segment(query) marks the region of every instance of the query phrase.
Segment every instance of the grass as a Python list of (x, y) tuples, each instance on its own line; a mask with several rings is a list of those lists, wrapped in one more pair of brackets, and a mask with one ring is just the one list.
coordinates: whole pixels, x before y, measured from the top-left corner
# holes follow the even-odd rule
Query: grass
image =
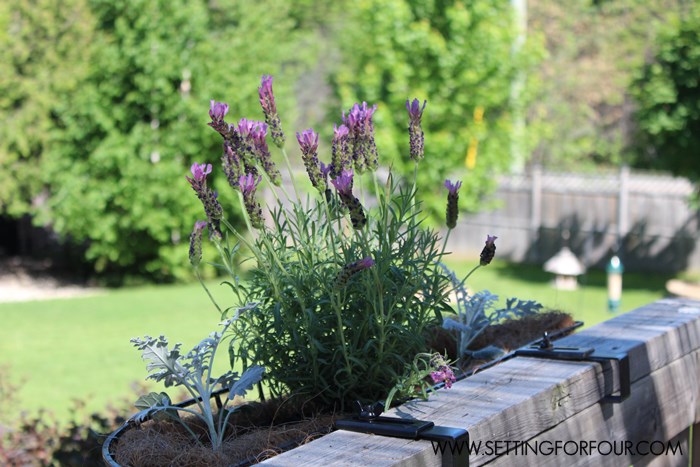
[[(175, 286), (154, 286), (119, 290), (96, 296), (57, 300), (0, 304), (0, 366), (9, 365), (11, 380), (23, 383), (18, 394), (17, 413), (20, 409), (35, 413), (40, 408), (48, 408), (64, 421), (68, 417), (72, 399), (87, 399), (89, 409), (100, 410), (110, 403), (126, 397), (133, 399), (132, 383), (145, 380), (146, 372), (138, 352), (129, 342), (130, 337), (165, 334), (173, 342), (183, 342), (183, 350), (187, 350), (217, 328), (218, 314), (199, 284)], [(503, 299), (515, 296), (539, 301), (548, 307), (566, 311), (589, 326), (613, 316), (607, 311), (606, 277), (604, 271), (592, 271), (580, 280), (583, 285), (578, 291), (557, 291), (549, 286), (550, 276), (537, 267), (496, 262), (480, 269), (470, 278), (468, 285), (472, 290), (488, 289)], [(656, 300), (664, 295), (664, 285), (669, 276), (625, 274), (621, 313)], [(221, 304), (228, 305), (230, 293), (225, 287), (212, 284), (210, 288)], [(476, 261), (455, 261), (447, 263), (462, 276), (474, 265)], [(227, 358), (222, 354), (217, 366), (224, 371), (227, 366)]]
[[(108, 403), (117, 401), (125, 396), (134, 399), (133, 382), (142, 382), (147, 374), (139, 353), (129, 342), (130, 338), (148, 334), (154, 336), (162, 334), (170, 338), (172, 344), (182, 341), (185, 352), (217, 328), (219, 315), (198, 283), (178, 286), (156, 286), (117, 290), (101, 295), (67, 299), (0, 304), (0, 315), (3, 325), (0, 331), (0, 366), (8, 366), (11, 381), (21, 384), (16, 408), (34, 413), (40, 408), (48, 408), (61, 420), (67, 419), (72, 399), (86, 399), (88, 409), (101, 410)], [(219, 363), (223, 370), (228, 365), (226, 354), (222, 354)], [(219, 288), (217, 296), (225, 297), (226, 290)]]
[[(558, 290), (550, 286), (553, 276), (537, 266), (520, 264), (511, 264), (496, 260), (490, 265), (478, 269), (469, 279), (467, 285), (471, 291), (486, 289), (499, 296), (501, 300), (512, 297), (536, 300), (548, 308), (561, 310), (571, 314), (575, 320), (583, 321), (586, 328), (615, 316), (607, 310), (607, 274), (601, 270), (592, 270), (579, 277), (580, 288), (573, 291)], [(619, 313), (629, 311), (659, 299), (665, 295), (665, 282), (674, 276), (663, 274), (636, 274), (628, 273), (623, 275), (623, 291)], [(456, 272), (458, 277), (463, 277), (479, 260), (468, 261), (448, 261), (447, 265)]]

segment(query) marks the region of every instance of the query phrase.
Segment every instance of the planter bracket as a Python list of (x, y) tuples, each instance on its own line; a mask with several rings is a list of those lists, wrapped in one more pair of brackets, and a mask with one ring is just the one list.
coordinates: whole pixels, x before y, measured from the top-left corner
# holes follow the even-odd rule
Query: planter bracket
[(620, 403), (630, 396), (631, 392), (631, 382), (629, 357), (627, 353), (609, 354), (604, 352), (598, 351), (591, 347), (560, 347), (554, 346), (549, 335), (545, 332), (543, 338), (534, 344), (515, 350), (514, 356), (521, 356), (559, 360), (594, 362), (599, 363), (605, 368), (606, 365), (611, 366), (611, 362), (614, 361), (618, 363), (619, 395), (608, 394), (604, 396), (600, 402), (613, 403)]
[(355, 414), (352, 418), (335, 421), (336, 428), (356, 432), (417, 440), (428, 440), (438, 445), (443, 455), (442, 466), (468, 466), (469, 434), (467, 430), (459, 428), (435, 426), (433, 422), (411, 419), (405, 419), (396, 417), (380, 416), (384, 409), (384, 404), (380, 402), (370, 405), (363, 406), (360, 402), (355, 401)]

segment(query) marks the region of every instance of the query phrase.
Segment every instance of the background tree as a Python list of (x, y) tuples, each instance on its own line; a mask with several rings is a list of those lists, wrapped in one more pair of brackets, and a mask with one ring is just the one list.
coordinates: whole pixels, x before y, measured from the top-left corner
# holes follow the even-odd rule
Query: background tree
[[(444, 218), (444, 178), (461, 178), (464, 184), (459, 196), (463, 207), (478, 209), (481, 195), (495, 186), (495, 175), (510, 168), (512, 162), (510, 149), (512, 120), (511, 84), (517, 70), (528, 70), (537, 58), (536, 48), (529, 43), (521, 54), (512, 54), (516, 30), (511, 6), (508, 2), (393, 0), (367, 0), (352, 2), (352, 17), (346, 20), (339, 45), (342, 58), (340, 68), (331, 79), (341, 108), (347, 111), (354, 102), (363, 100), (380, 106), (374, 118), (379, 152), (383, 165), (391, 164), (402, 173), (413, 173), (413, 163), (408, 156), (408, 146), (406, 100), (416, 98), (428, 101), (423, 118), (426, 155), (418, 173), (418, 183), (422, 194), (433, 193), (426, 201), (426, 208), (438, 219)], [(336, 106), (334, 120), (339, 121), (340, 113)], [(471, 160), (466, 167), (470, 145), (472, 149)]]
[(88, 71), (89, 62), (83, 60), (89, 55), (95, 32), (95, 21), (84, 0), (67, 0), (59, 3), (54, 0), (7, 0), (0, 3), (0, 214), (17, 217), (30, 212), (32, 204), (41, 202), (42, 182), (41, 161), (55, 127), (58, 107), (65, 105), (79, 88), (81, 81)]
[(690, 2), (686, 0), (658, 0), (651, 2), (640, 2), (636, 0), (594, 0), (570, 2), (561, 2), (550, 0), (528, 0), (528, 26), (530, 31), (540, 31), (544, 36), (548, 57), (541, 62), (536, 71), (536, 79), (541, 83), (529, 112), (543, 123), (539, 141), (533, 154), (535, 161), (561, 170), (588, 169), (604, 166), (614, 166), (622, 163), (632, 150), (635, 128), (633, 116), (634, 101), (629, 91), (629, 86), (635, 72), (643, 65), (645, 57), (653, 47), (659, 27), (686, 11)]
[[(201, 206), (184, 178), (194, 160), (219, 166), (220, 141), (207, 125), (210, 98), (230, 103), (232, 118), (262, 118), (256, 91), (262, 73), (277, 75), (276, 90), (284, 91), (285, 73), (280, 73), (292, 46), (292, 24), (285, 19), (285, 8), (270, 0), (243, 5), (236, 1), (168, 0), (92, 1), (90, 5), (99, 25), (88, 72), (73, 100), (63, 102), (58, 112), (60, 121), (41, 170), (50, 195), (46, 208), (39, 213), (39, 222), (50, 223), (58, 233), (87, 243), (87, 257), (101, 273), (134, 274), (161, 280), (185, 275), (188, 270), (184, 246), (195, 219), (202, 217)], [(290, 101), (279, 100), (284, 112)], [(221, 190), (223, 199), (229, 190)]]
[(660, 169), (669, 170), (675, 174), (687, 177), (700, 182), (700, 8), (697, 6), (681, 20), (669, 24), (660, 35), (653, 58), (639, 71), (631, 88), (638, 104), (636, 115), (640, 133), (639, 157), (638, 164)]

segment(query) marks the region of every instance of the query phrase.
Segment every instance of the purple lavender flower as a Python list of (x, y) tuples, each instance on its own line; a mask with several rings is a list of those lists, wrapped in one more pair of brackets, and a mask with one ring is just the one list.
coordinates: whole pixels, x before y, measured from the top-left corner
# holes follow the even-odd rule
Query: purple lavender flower
[(376, 262), (370, 257), (366, 257), (362, 259), (344, 266), (338, 273), (334, 281), (333, 288), (337, 290), (344, 287), (352, 276), (365, 269), (372, 267)]
[(217, 199), (217, 194), (208, 187), (206, 181), (206, 177), (212, 170), (211, 164), (200, 164), (194, 163), (191, 167), (192, 178), (185, 176), (202, 203), (206, 214), (211, 236), (221, 237), (220, 226), (220, 220), (223, 216), (223, 210)]
[(323, 194), (327, 188), (326, 179), (322, 176), (320, 163), (318, 157), (317, 151), (318, 147), (318, 134), (312, 129), (308, 129), (300, 133), (295, 133), (301, 149), (303, 161), (312, 184), (319, 192)]
[(448, 190), (446, 214), (446, 224), (449, 229), (455, 228), (458, 217), (458, 201), (459, 197), (458, 192), (462, 184), (461, 180), (453, 184), (450, 180), (446, 180), (444, 185)]
[(353, 177), (353, 171), (347, 169), (342, 171), (341, 175), (331, 180), (331, 182), (338, 192), (339, 194), (352, 195)]
[(480, 255), (480, 265), (485, 266), (489, 264), (494, 259), (496, 249), (495, 240), (499, 237), (488, 235), (486, 240), (485, 245)]
[(445, 188), (447, 188), (451, 194), (457, 194), (458, 190), (461, 188), (462, 182), (458, 181), (455, 183), (448, 179), (446, 179), (444, 184)]
[(363, 228), (367, 221), (363, 208), (359, 200), (352, 194), (353, 176), (352, 170), (344, 170), (341, 175), (334, 179), (330, 179), (335, 188), (342, 202), (348, 209), (350, 213), (351, 222), (355, 230), (359, 230)]
[(232, 145), (227, 141), (224, 145), (224, 154), (222, 157), (222, 166), (227, 179), (230, 186), (236, 189), (239, 188), (238, 183), (239, 179), (245, 173), (244, 164), (239, 154), (234, 150)]
[(239, 187), (243, 197), (245, 207), (250, 219), (251, 225), (255, 228), (262, 229), (264, 225), (262, 214), (262, 209), (255, 197), (256, 189), (262, 178), (260, 176), (256, 179), (252, 173), (249, 173), (240, 177), (239, 182)]
[(249, 120), (245, 118), (241, 118), (238, 123), (237, 126), (232, 133), (237, 136), (234, 146), (238, 148), (238, 152), (242, 159), (244, 164), (245, 172), (250, 173), (254, 175), (258, 175), (258, 171), (256, 166), (257, 158), (253, 136), (256, 130), (263, 123), (253, 120)]
[(320, 172), (327, 190), (328, 183), (328, 179), (331, 169), (331, 164), (326, 165), (325, 163), (321, 162), (320, 163)]
[(349, 112), (347, 117), (343, 113), (343, 123), (348, 127), (350, 136), (349, 137), (352, 147), (352, 156), (354, 161), (355, 169), (361, 173), (366, 169), (375, 170), (378, 165), (377, 151), (374, 136), (374, 129), (372, 121), (372, 117), (377, 108), (377, 104), (370, 108), (366, 102), (362, 102), (362, 106), (356, 103)]
[(195, 269), (201, 261), (202, 255), (202, 231), (207, 225), (207, 221), (196, 221), (194, 225), (193, 230), (190, 236), (189, 257), (190, 262)]
[(239, 181), (239, 185), (241, 193), (245, 196), (247, 195), (254, 194), (256, 190), (258, 185), (260, 182), (262, 177), (258, 177), (257, 180), (253, 174), (249, 173), (240, 177)]
[[(212, 164), (200, 164), (194, 163), (191, 167), (191, 172), (195, 181), (200, 182), (206, 182), (206, 176), (212, 172)], [(190, 181), (189, 177), (185, 177)]]
[(213, 122), (219, 122), (223, 121), (225, 116), (228, 112), (229, 108), (228, 104), (224, 103), (217, 102), (214, 100), (210, 100), (210, 109), (209, 114)]
[(238, 133), (242, 139), (247, 139), (254, 128), (259, 122), (253, 120), (249, 120), (245, 118), (241, 118), (238, 123), (237, 128)]
[(229, 109), (229, 107), (227, 104), (218, 102), (214, 100), (210, 100), (210, 106), (209, 115), (212, 121), (208, 125), (213, 128), (223, 136), (226, 136), (229, 130), (229, 125), (223, 120)]
[(318, 147), (318, 134), (312, 129), (307, 129), (301, 133), (301, 134), (297, 132), (296, 134), (298, 142), (303, 153), (312, 153), (317, 151)]
[(416, 163), (424, 158), (424, 133), (421, 126), (421, 118), (427, 102), (425, 100), (422, 107), (421, 107), (418, 99), (414, 99), (410, 104), (408, 99), (405, 104), (409, 114), (409, 127), (408, 125), (410, 148), (410, 156)]
[(257, 124), (249, 133), (249, 137), (252, 142), (253, 150), (268, 176), (275, 185), (280, 186), (282, 181), (280, 173), (273, 161), (266, 141), (268, 125), (258, 121)]
[(261, 79), (261, 85), (259, 88), (260, 103), (264, 114), (266, 123), (269, 125), (272, 139), (275, 145), (281, 149), (284, 145), (285, 138), (281, 126), (281, 122), (277, 110), (272, 87), (273, 78), (269, 75), (263, 75)]
[(334, 126), (334, 133), (331, 152), (332, 154), (332, 160), (330, 168), (330, 173), (331, 177), (336, 178), (341, 174), (343, 170), (350, 169), (352, 165), (351, 157), (349, 149), (349, 130), (347, 126), (341, 124), (340, 126)]

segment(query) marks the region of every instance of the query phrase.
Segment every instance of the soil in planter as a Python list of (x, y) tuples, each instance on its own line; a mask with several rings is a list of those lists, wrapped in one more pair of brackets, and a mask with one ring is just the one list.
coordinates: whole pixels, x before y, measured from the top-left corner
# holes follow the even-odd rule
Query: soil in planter
[[(560, 311), (552, 310), (520, 318), (505, 321), (501, 323), (487, 327), (480, 335), (476, 337), (468, 349), (474, 351), (492, 345), (500, 348), (507, 352), (523, 346), (541, 337), (545, 331), (552, 332), (572, 326), (574, 321), (571, 315)], [(457, 332), (439, 327), (434, 329), (428, 339), (430, 347), (439, 352), (446, 353), (449, 359), (454, 361), (458, 359), (457, 350)], [(468, 366), (462, 370), (465, 370), (486, 362), (482, 360), (466, 362)]]
[(335, 419), (333, 414), (315, 414), (304, 417), (303, 413), (312, 411), (302, 405), (299, 397), (294, 400), (271, 400), (261, 403), (252, 403), (242, 408), (231, 416), (222, 448), (217, 452), (212, 451), (204, 424), (198, 418), (191, 416), (183, 417), (184, 421), (199, 437), (201, 444), (196, 443), (192, 437), (179, 422), (171, 420), (149, 420), (137, 428), (126, 430), (115, 445), (113, 457), (120, 465), (138, 467), (180, 466), (207, 467), (246, 465), (261, 461), (316, 438), (330, 431)]
[[(147, 421), (138, 428), (128, 430), (120, 437), (113, 450), (115, 459), (120, 465), (138, 467), (180, 466), (207, 467), (246, 465), (250, 462), (258, 462), (316, 438), (332, 430), (335, 418), (346, 418), (349, 414), (325, 414), (313, 403), (298, 397), (282, 400), (271, 400), (260, 403), (252, 403), (242, 408), (231, 417), (224, 444), (219, 452), (213, 452), (209, 446), (206, 428), (196, 417), (185, 417), (194, 432), (198, 434), (203, 446), (196, 443), (180, 423), (173, 421)], [(524, 345), (542, 336), (543, 332), (559, 330), (575, 324), (570, 315), (556, 311), (549, 311), (488, 327), (474, 342), (470, 348), (475, 350), (492, 344), (508, 351)], [(449, 359), (456, 360), (455, 334), (437, 327), (429, 338), (430, 347), (442, 353), (447, 352)], [(472, 368), (484, 362), (471, 361), (467, 368)]]

